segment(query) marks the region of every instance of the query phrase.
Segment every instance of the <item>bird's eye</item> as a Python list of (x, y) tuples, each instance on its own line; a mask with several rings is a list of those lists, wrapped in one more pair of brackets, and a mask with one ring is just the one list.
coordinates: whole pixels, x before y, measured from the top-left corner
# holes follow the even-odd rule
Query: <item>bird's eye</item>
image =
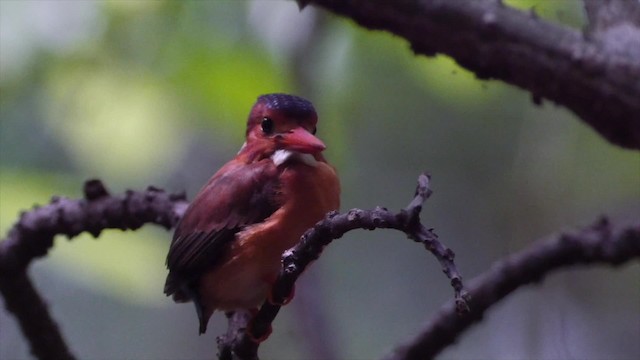
[(315, 135), (317, 131), (317, 127), (314, 127), (311, 132), (314, 136)]
[(272, 119), (266, 117), (262, 119), (261, 126), (263, 133), (267, 134), (271, 134), (273, 130), (273, 123)]

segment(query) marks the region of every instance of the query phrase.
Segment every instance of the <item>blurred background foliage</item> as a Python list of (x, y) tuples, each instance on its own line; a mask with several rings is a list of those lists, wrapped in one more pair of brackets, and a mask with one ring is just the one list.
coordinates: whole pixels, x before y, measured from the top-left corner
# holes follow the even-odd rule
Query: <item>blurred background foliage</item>
[[(319, 135), (328, 145), (327, 156), (340, 171), (343, 187), (343, 209), (381, 205), (395, 210), (407, 205), (418, 173), (427, 170), (432, 174), (435, 193), (423, 212), (424, 223), (435, 228), (445, 243), (456, 251), (459, 268), (468, 280), (487, 269), (496, 260), (558, 230), (588, 224), (603, 213), (623, 222), (640, 214), (640, 156), (610, 145), (565, 110), (548, 103), (534, 107), (528, 93), (493, 81), (480, 81), (447, 57), (415, 57), (404, 41), (387, 33), (364, 31), (348, 21), (310, 7), (300, 13), (294, 1), (122, 1), (0, 1), (0, 231), (5, 234), (23, 209), (48, 202), (52, 194), (79, 198), (84, 179), (101, 178), (115, 192), (154, 185), (193, 196), (206, 179), (242, 145), (246, 116), (257, 95), (270, 92), (296, 93), (314, 101), (321, 118)], [(81, 359), (201, 359), (215, 355), (215, 336), (225, 330), (224, 316), (215, 316), (206, 336), (197, 336), (196, 317), (191, 305), (176, 305), (163, 296), (164, 258), (171, 235), (155, 227), (134, 232), (106, 231), (97, 241), (84, 234), (70, 242), (60, 238), (47, 258), (36, 262), (30, 271), (75, 352)], [(433, 257), (398, 233), (389, 231), (353, 232), (331, 245), (298, 284), (298, 295), (275, 322), (273, 335), (261, 348), (264, 359), (368, 359), (378, 357), (409, 336), (453, 294)], [(639, 286), (640, 267), (636, 263), (620, 269), (569, 270), (552, 276), (539, 286), (518, 291), (444, 354), (441, 358), (474, 359), (512, 359), (519, 358), (628, 359), (640, 357)], [(544, 18), (578, 28), (585, 22), (579, 1), (511, 0), (508, 4), (536, 12)], [(0, 312), (0, 359), (29, 359), (28, 348), (13, 318)]]

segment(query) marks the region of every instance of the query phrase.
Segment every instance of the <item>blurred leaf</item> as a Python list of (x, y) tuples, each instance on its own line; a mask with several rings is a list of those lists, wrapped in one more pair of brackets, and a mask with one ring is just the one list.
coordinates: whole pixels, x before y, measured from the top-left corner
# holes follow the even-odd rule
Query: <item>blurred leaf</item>
[(70, 63), (53, 71), (48, 84), (50, 118), (46, 122), (60, 139), (83, 172), (95, 176), (132, 182), (132, 178), (153, 174), (159, 175), (172, 169), (174, 163), (181, 158), (183, 132), (179, 121), (180, 113), (169, 95), (155, 78), (147, 73), (118, 68), (86, 66)]
[(164, 5), (167, 1), (159, 0), (138, 0), (132, 1), (112, 0), (108, 0), (104, 2), (108, 11), (120, 12), (127, 14), (139, 14), (156, 10), (160, 7)]
[(17, 75), (28, 75), (20, 73), (36, 63), (39, 57), (45, 53), (64, 54), (87, 43), (93, 43), (97, 41), (102, 30), (98, 2), (84, 1), (0, 1), (0, 81), (2, 82)]
[[(386, 81), (392, 84), (404, 83), (405, 89), (408, 81), (412, 81), (425, 91), (425, 95), (429, 96), (453, 109), (458, 109), (470, 106), (478, 108), (484, 106), (490, 99), (494, 99), (502, 95), (506, 87), (496, 82), (481, 81), (472, 73), (456, 64), (450, 57), (443, 55), (434, 57), (416, 56), (406, 41), (398, 41), (397, 37), (386, 33), (370, 33), (352, 25), (358, 50), (355, 54), (365, 58), (353, 65), (359, 67), (359, 73), (367, 77), (364, 81), (369, 82), (377, 78), (377, 83), (367, 84), (367, 87), (385, 86)], [(385, 79), (379, 77), (370, 77), (374, 73), (389, 73), (394, 74)]]
[[(276, 67), (270, 60), (266, 51), (252, 46), (236, 46), (211, 34), (208, 38), (211, 47), (198, 46), (187, 41), (174, 44), (175, 48), (170, 49), (168, 55), (181, 59), (174, 65), (178, 68), (171, 76), (180, 93), (185, 94), (184, 100), (207, 114), (207, 121), (211, 121), (219, 126), (231, 136), (243, 139), (248, 112), (258, 96), (266, 93), (290, 91), (291, 85), (288, 73)], [(188, 57), (181, 56), (186, 52)]]
[(461, 106), (482, 106), (492, 99), (501, 96), (504, 88), (500, 83), (480, 80), (472, 73), (456, 64), (457, 63), (448, 56), (440, 55), (434, 58), (420, 58), (411, 69), (414, 70), (418, 78), (427, 91), (441, 102), (445, 103), (454, 108)]

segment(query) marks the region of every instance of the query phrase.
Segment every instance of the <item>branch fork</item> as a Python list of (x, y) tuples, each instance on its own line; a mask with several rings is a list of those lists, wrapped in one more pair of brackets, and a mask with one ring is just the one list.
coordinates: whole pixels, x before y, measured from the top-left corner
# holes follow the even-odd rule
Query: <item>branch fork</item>
[[(424, 245), (439, 261), (454, 290), (456, 308), (459, 314), (468, 313), (467, 294), (463, 287), (462, 279), (455, 265), (453, 251), (440, 243), (432, 229), (425, 228), (420, 221), (419, 215), (423, 204), (433, 192), (429, 189), (430, 176), (422, 173), (419, 177), (414, 198), (406, 208), (395, 214), (384, 207), (377, 207), (372, 210), (352, 209), (343, 215), (335, 211), (327, 214), (325, 218), (303, 234), (299, 243), (283, 253), (281, 270), (272, 288), (272, 300), (265, 302), (254, 316), (250, 317), (251, 326), (247, 326), (248, 317), (244, 315), (229, 315), (229, 331), (217, 339), (220, 359), (229, 360), (233, 359), (252, 360), (257, 359), (258, 344), (250, 339), (260, 339), (268, 335), (272, 323), (279, 311), (283, 302), (291, 296), (295, 282), (311, 262), (318, 259), (323, 249), (334, 240), (342, 237), (346, 232), (356, 229), (373, 230), (379, 228), (388, 228), (402, 231), (411, 239)], [(247, 329), (244, 332), (236, 329)]]

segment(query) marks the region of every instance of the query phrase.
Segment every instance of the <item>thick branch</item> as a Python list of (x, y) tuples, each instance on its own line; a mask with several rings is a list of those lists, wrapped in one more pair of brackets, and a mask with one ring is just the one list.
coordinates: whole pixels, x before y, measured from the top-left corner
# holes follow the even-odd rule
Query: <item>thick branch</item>
[(15, 315), (25, 336), (29, 341), (33, 355), (41, 359), (69, 359), (73, 357), (68, 349), (58, 328), (48, 311), (44, 301), (37, 292), (26, 273), (28, 266), (33, 259), (44, 256), (53, 245), (54, 235), (65, 235), (70, 238), (86, 231), (97, 237), (102, 230), (110, 228), (121, 229), (136, 229), (146, 223), (154, 223), (169, 229), (175, 225), (187, 206), (184, 195), (170, 195), (161, 190), (151, 187), (142, 192), (128, 191), (123, 195), (111, 196), (99, 180), (85, 182), (85, 199), (77, 200), (54, 197), (50, 204), (22, 214), (19, 220), (10, 231), (7, 238), (0, 242), (0, 292), (3, 296), (7, 310)]
[(584, 0), (586, 13), (589, 21), (588, 29), (593, 32), (597, 32), (627, 22), (637, 27), (640, 27), (640, 3), (636, 0)]
[(100, 180), (90, 180), (85, 183), (84, 192), (85, 198), (78, 200), (58, 197), (54, 197), (49, 205), (35, 208), (31, 211), (22, 213), (19, 220), (9, 232), (8, 237), (0, 243), (0, 272), (24, 270), (34, 258), (44, 256), (53, 245), (54, 235), (64, 235), (71, 238), (85, 231), (97, 238), (104, 229), (136, 230), (146, 223), (153, 223), (169, 229), (175, 225), (188, 205), (183, 194), (172, 195), (151, 186), (146, 191), (138, 192), (129, 190), (123, 195), (110, 195)]
[(522, 286), (539, 282), (549, 273), (569, 266), (599, 264), (620, 265), (630, 261), (640, 259), (640, 223), (616, 228), (605, 217), (595, 224), (578, 232), (561, 234), (551, 239), (535, 243), (528, 248), (496, 263), (490, 270), (470, 281), (469, 292), (469, 304), (471, 311), (462, 317), (458, 315), (454, 301), (447, 303), (440, 310), (426, 325), (419, 335), (407, 344), (397, 349), (387, 360), (431, 359), (454, 342), (467, 329), (474, 324), (480, 322), (488, 309)]
[[(629, 148), (640, 149), (640, 59), (638, 55), (639, 29), (636, 22), (628, 22), (612, 36), (584, 36), (581, 32), (540, 19), (532, 12), (527, 13), (508, 7), (495, 0), (404, 0), (400, 1), (374, 0), (308, 0), (313, 3), (354, 20), (360, 25), (370, 29), (385, 30), (405, 38), (416, 53), (430, 56), (440, 53), (448, 55), (482, 79), (497, 79), (520, 87), (531, 92), (536, 103), (545, 98), (570, 109), (612, 143)], [(637, 13), (638, 3), (627, 2), (623, 5)], [(608, 0), (614, 4), (622, 1)]]
[[(256, 315), (251, 320), (250, 335), (243, 331), (231, 331), (224, 337), (218, 338), (220, 359), (257, 359), (258, 344), (249, 338), (259, 339), (268, 336), (272, 323), (284, 302), (290, 297), (295, 282), (310, 263), (319, 257), (324, 247), (347, 232), (356, 229), (373, 230), (379, 228), (395, 229), (404, 232), (411, 239), (424, 245), (439, 261), (454, 290), (456, 308), (459, 313), (467, 313), (466, 293), (463, 287), (461, 278), (453, 261), (454, 253), (438, 241), (435, 233), (421, 224), (419, 216), (423, 204), (430, 195), (429, 178), (426, 174), (419, 177), (415, 196), (408, 207), (396, 213), (380, 207), (370, 210), (353, 209), (345, 214), (333, 212), (305, 233), (298, 244), (283, 254), (281, 271), (272, 289), (272, 302), (266, 301)], [(247, 328), (246, 317), (230, 317), (230, 329)]]

